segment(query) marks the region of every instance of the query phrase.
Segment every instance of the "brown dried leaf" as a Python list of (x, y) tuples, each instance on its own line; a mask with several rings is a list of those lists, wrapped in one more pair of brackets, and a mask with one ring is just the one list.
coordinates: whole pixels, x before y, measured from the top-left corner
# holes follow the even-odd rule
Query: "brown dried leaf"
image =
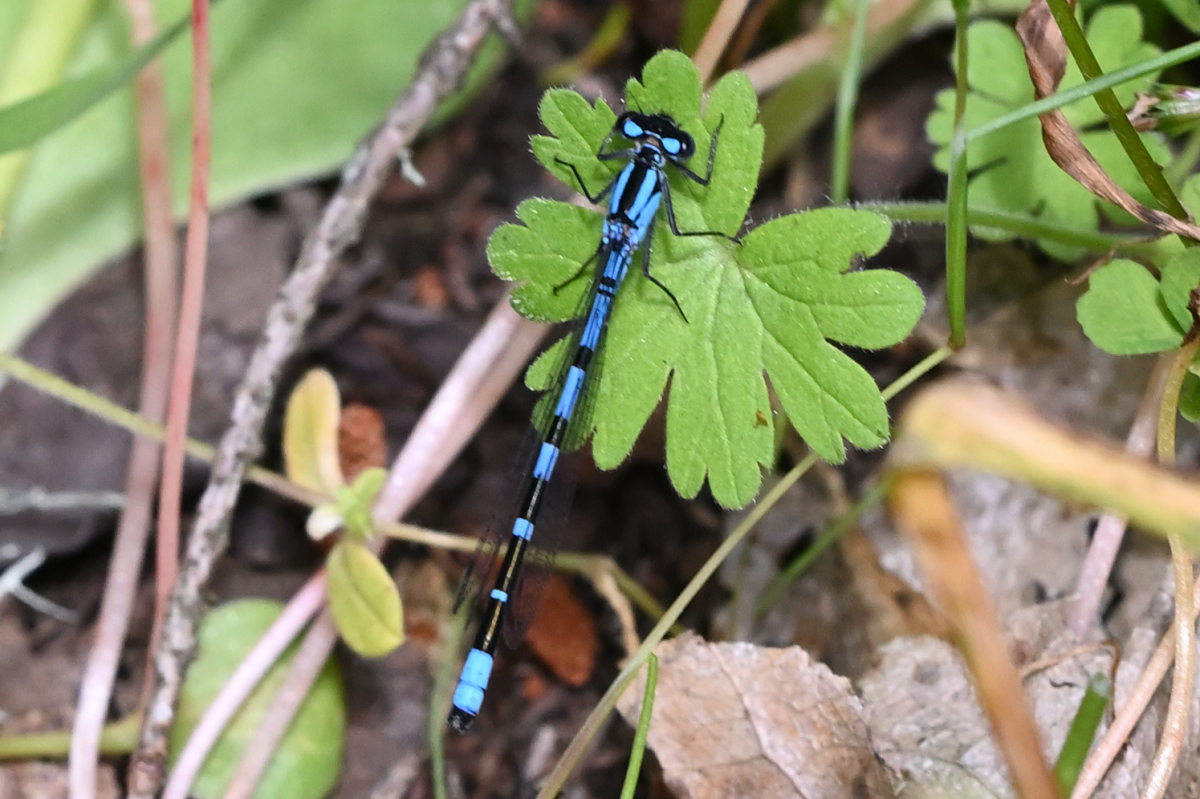
[(383, 420), (376, 410), (368, 406), (360, 404), (348, 404), (342, 409), (338, 427), (338, 452), (341, 469), (347, 480), (352, 482), (359, 473), (368, 468), (384, 466), (386, 458), (386, 436)]
[(432, 560), (425, 560), (418, 563), (404, 561), (394, 571), (404, 610), (404, 630), (406, 638), (430, 646), (440, 646), (445, 634), (444, 628), (450, 619), (453, 602), (453, 586), (448, 586), (445, 571)]
[[(1061, 111), (1057, 109), (1039, 116), (1047, 152), (1059, 167), (1095, 195), (1120, 207), (1146, 224), (1161, 230), (1200, 240), (1200, 228), (1189, 222), (1176, 219), (1168, 214), (1142, 205), (1115, 182), (1104, 170), (1084, 145)], [(1016, 30), (1023, 43), (1029, 72), (1038, 100), (1050, 95), (1056, 91), (1065, 71), (1067, 54), (1066, 44), (1045, 0), (1033, 0), (1018, 20)]]
[(422, 307), (434, 310), (444, 310), (449, 303), (449, 293), (442, 278), (441, 271), (431, 266), (426, 266), (417, 272), (413, 281), (413, 289), (415, 297)]
[(563, 579), (553, 574), (547, 578), (544, 592), (525, 640), (537, 657), (564, 683), (577, 687), (587, 682), (594, 669), (598, 644), (594, 622), (590, 614)]
[[(890, 780), (871, 749), (861, 701), (855, 695), (848, 681), (815, 662), (800, 648), (772, 649), (744, 643), (710, 644), (689, 633), (659, 646), (660, 670), (648, 740), (663, 769), (665, 781), (680, 799), (740, 796), (784, 798), (789, 797), (892, 797)], [(631, 724), (637, 724), (645, 678), (630, 688), (619, 703), (619, 710)]]

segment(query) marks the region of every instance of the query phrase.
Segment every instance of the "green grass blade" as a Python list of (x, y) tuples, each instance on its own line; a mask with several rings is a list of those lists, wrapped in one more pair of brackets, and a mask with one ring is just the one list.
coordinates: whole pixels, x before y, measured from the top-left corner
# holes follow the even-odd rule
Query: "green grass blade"
[(79, 78), (63, 82), (54, 88), (34, 96), (0, 108), (0, 154), (27, 148), (80, 115), (95, 104), (131, 81), (142, 68), (189, 26), (191, 17), (188, 13), (153, 40), (116, 63), (93, 71)]
[(1055, 775), (1064, 796), (1069, 795), (1077, 782), (1080, 771), (1092, 744), (1095, 734), (1112, 694), (1112, 682), (1106, 674), (1098, 673), (1091, 677), (1055, 765)]
[(652, 715), (658, 675), (658, 657), (651, 652), (648, 657), (648, 671), (641, 712), (631, 752), (627, 771), (619, 799), (633, 799), (648, 736), (648, 730)]

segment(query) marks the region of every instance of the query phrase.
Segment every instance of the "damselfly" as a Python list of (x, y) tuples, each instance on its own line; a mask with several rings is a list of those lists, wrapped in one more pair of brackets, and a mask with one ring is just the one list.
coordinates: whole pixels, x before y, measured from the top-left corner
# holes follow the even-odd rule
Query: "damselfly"
[[(596, 154), (601, 161), (628, 159), (628, 163), (602, 191), (592, 196), (575, 166), (559, 159), (574, 175), (584, 195), (594, 204), (611, 194), (599, 245), (593, 256), (580, 267), (580, 274), (592, 261), (600, 265), (589, 294), (590, 310), (555, 386), (561, 386), (552, 418), (528, 467), (529, 481), (511, 529), (507, 551), (487, 604), (486, 613), (464, 665), (454, 696), (448, 723), (459, 731), (465, 731), (478, 713), (488, 683), (501, 630), (509, 608), (554, 469), (581, 395), (596, 381), (589, 379), (589, 370), (606, 330), (614, 299), (639, 248), (643, 249), (642, 268), (645, 278), (666, 293), (685, 320), (686, 315), (673, 293), (650, 273), (649, 249), (655, 217), (660, 204), (665, 208), (669, 227), (676, 236), (726, 235), (715, 231), (680, 231), (676, 222), (666, 170), (668, 163), (681, 174), (705, 187), (710, 183), (721, 124), (713, 133), (704, 177), (692, 171), (683, 163), (692, 157), (695, 147), (692, 137), (665, 114), (646, 114), (629, 111), (621, 115)], [(632, 146), (619, 150), (605, 151), (615, 136), (628, 140)]]

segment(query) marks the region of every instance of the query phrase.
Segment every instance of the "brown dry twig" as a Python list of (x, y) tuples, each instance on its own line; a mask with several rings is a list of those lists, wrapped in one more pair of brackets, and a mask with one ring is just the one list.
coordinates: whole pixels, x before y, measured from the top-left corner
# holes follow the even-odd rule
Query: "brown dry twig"
[(317, 296), (332, 274), (334, 259), (359, 237), (370, 202), (393, 167), (399, 151), (410, 144), (444, 98), (458, 87), (477, 50), (494, 25), (511, 38), (517, 35), (507, 0), (477, 0), (466, 7), (457, 20), (426, 49), (411, 85), (388, 111), (383, 125), (359, 147), (343, 172), (340, 187), (325, 208), (320, 222), (304, 243), (296, 265), (268, 313), (263, 335), (235, 397), (231, 426), (221, 439), (208, 485), (200, 501), (185, 560), (171, 598), (159, 646), (155, 654), (155, 685), (129, 772), (130, 799), (151, 799), (161, 787), (168, 745), (167, 738), (184, 671), (194, 652), (196, 627), (203, 608), (200, 592), (226, 543), (230, 516), (247, 468), (262, 450), (261, 432), (282, 365), (298, 346), (304, 328), (312, 315)]
[[(1148, 208), (1137, 201), (1110, 177), (1087, 149), (1060, 109), (1039, 115), (1046, 151), (1060, 168), (1096, 196), (1121, 207), (1144, 223), (1158, 229), (1200, 241), (1200, 227), (1159, 210)], [(1035, 0), (1020, 16), (1016, 28), (1024, 46), (1025, 55), (1037, 99), (1043, 99), (1056, 91), (1065, 71), (1067, 48), (1061, 32), (1045, 0)]]

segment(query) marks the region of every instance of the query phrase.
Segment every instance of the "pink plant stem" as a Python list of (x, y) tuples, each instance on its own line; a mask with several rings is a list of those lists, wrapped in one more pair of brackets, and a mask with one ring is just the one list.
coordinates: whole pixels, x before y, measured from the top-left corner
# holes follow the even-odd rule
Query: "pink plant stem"
[[(251, 799), (262, 775), (276, 749), (290, 726), (293, 717), (322, 670), (339, 636), (330, 611), (326, 609), (310, 627), (292, 663), (288, 673), (273, 699), (271, 704), (228, 785), (223, 799)], [(292, 708), (292, 713), (270, 712), (277, 706)]]
[(159, 629), (178, 569), (179, 531), (184, 452), (201, 318), (208, 242), (208, 179), (211, 160), (211, 64), (210, 60), (208, 0), (192, 0), (192, 32), (193, 48), (192, 163), (188, 230), (185, 248), (184, 283), (172, 376), (159, 503), (157, 534), (155, 631)]
[[(1082, 565), (1068, 621), (1069, 627), (1077, 639), (1084, 639), (1097, 623), (1101, 600), (1125, 533), (1127, 520), (1123, 517), (1112, 513), (1105, 513), (1100, 519)], [(1125, 443), (1126, 452), (1144, 458), (1148, 458), (1155, 446), (1160, 404), (1165, 384), (1171, 369), (1171, 353), (1159, 357), (1150, 377)]]
[(696, 49), (693, 60), (699, 72), (702, 85), (708, 83), (721, 57), (744, 15), (749, 0), (722, 0), (704, 36)]
[(204, 714), (181, 752), (162, 795), (162, 799), (187, 799), (188, 793), (205, 760), (227, 725), (287, 647), (324, 605), (325, 591), (324, 571), (320, 570), (293, 597), (283, 611), (236, 669)]
[[(100, 737), (109, 705), (120, 653), (124, 644), (138, 584), (150, 522), (153, 495), (158, 482), (160, 448), (156, 441), (133, 437), (125, 490), (126, 501), (119, 521), (94, 643), (82, 676), (69, 757), (68, 789), (72, 799), (91, 799), (95, 796)], [(157, 59), (142, 70), (135, 83), (145, 244), (144, 253), (145, 312), (142, 381), (138, 407), (140, 415), (161, 423), (166, 409), (170, 370), (171, 334), (176, 322), (177, 262), (172, 215), (167, 114), (163, 92), (163, 68)], [(126, 0), (126, 8), (133, 22), (133, 45), (141, 45), (154, 37), (157, 29), (149, 0)]]

